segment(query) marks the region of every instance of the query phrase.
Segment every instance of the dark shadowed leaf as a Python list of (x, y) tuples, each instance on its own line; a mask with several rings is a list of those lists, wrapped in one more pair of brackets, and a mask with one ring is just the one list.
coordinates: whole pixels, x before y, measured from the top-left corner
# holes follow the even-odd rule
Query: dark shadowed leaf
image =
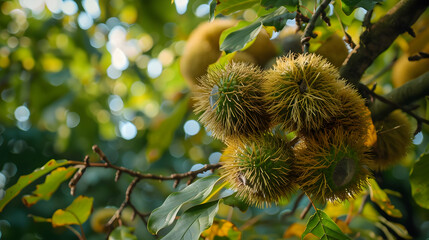
[(314, 215), (311, 216), (308, 222), (305, 230), (302, 236), (303, 239), (307, 234), (311, 233), (316, 236), (323, 240), (329, 240), (334, 239), (338, 240), (351, 239), (346, 235), (345, 235), (332, 219), (330, 219), (328, 215), (321, 210), (317, 209)]
[(148, 223), (148, 230), (153, 234), (157, 234), (159, 230), (173, 223), (178, 212), (183, 205), (188, 203), (191, 204), (200, 204), (211, 192), (219, 177), (213, 175), (198, 180), (185, 188), (181, 191), (170, 194), (161, 206), (153, 211), (149, 218)]
[(232, 206), (233, 207), (237, 207), (240, 211), (244, 212), (248, 209), (249, 205), (242, 199), (236, 196), (236, 193), (234, 193), (234, 194), (225, 198), (223, 203), (226, 205)]
[(410, 174), (410, 181), (411, 185), (412, 195), (414, 199), (418, 205), (424, 208), (429, 209), (429, 183), (427, 175), (429, 171), (429, 153), (425, 153), (420, 156), (419, 161), (416, 161)]
[(69, 225), (75, 225), (73, 224), (79, 225), (83, 224), (88, 218), (91, 214), (93, 202), (93, 197), (78, 196), (65, 210), (59, 209), (53, 214), (52, 219), (52, 223), (53, 227), (57, 227)]
[(63, 167), (59, 167), (50, 173), (46, 178), (44, 183), (36, 186), (36, 190), (31, 193), (33, 194), (24, 196), (22, 199), (25, 205), (29, 207), (35, 204), (40, 200), (49, 200), (52, 195), (64, 181), (71, 177), (78, 168), (72, 167), (67, 168)]
[(380, 0), (342, 0), (342, 8), (345, 14), (350, 15), (356, 8), (361, 7), (369, 11), (369, 10), (373, 9), (376, 4), (377, 3), (382, 1)]
[(370, 195), (371, 201), (372, 201), (377, 204), (380, 208), (390, 216), (399, 218), (402, 217), (402, 213), (392, 205), (390, 200), (387, 194), (379, 187), (377, 183), (374, 179), (370, 179), (369, 182)]
[(21, 190), (39, 178), (59, 167), (68, 164), (68, 160), (61, 160), (57, 161), (53, 160), (51, 160), (48, 162), (42, 167), (34, 170), (31, 174), (20, 176), (16, 184), (7, 189), (5, 197), (1, 200), (0, 201), (0, 213), (6, 205), (7, 204), (15, 197), (21, 192)]
[(212, 225), (214, 218), (217, 213), (219, 204), (220, 201), (213, 201), (211, 202), (195, 206), (189, 209), (181, 216), (172, 230), (162, 239), (165, 240), (198, 240), (201, 234), (204, 230)]

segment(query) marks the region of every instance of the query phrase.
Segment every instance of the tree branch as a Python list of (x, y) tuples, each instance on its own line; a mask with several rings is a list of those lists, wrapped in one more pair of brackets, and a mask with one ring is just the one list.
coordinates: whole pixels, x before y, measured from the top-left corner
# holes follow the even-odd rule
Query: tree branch
[(373, 105), (370, 108), (372, 115), (373, 120), (381, 120), (391, 112), (396, 109), (400, 108), (399, 106), (407, 105), (425, 96), (429, 96), (429, 72), (428, 72), (415, 79), (408, 82), (399, 88), (393, 89), (390, 93), (385, 95), (384, 98), (388, 100), (394, 104), (387, 103), (380, 101), (375, 101)]
[(304, 31), (304, 33), (302, 37), (301, 42), (303, 46), (303, 52), (306, 53), (309, 51), (309, 45), (310, 47), (309, 40), (312, 38), (316, 37), (313, 31), (315, 27), (316, 22), (318, 18), (322, 14), (329, 4), (331, 0), (324, 0), (318, 7), (312, 16)]
[(426, 9), (429, 5), (429, 1), (425, 0), (401, 0), (378, 21), (374, 24), (370, 25), (360, 37), (360, 42), (356, 48), (350, 53), (340, 70), (341, 77), (347, 80), (354, 85), (357, 86), (362, 76), (366, 70), (378, 56), (390, 46), (397, 37), (399, 35), (405, 32), (407, 32), (410, 27)]

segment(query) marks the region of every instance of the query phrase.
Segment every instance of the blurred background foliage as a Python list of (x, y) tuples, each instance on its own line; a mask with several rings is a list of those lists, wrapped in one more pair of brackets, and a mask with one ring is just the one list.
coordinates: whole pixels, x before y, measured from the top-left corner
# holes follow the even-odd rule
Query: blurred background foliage
[[(99, 160), (91, 152), (91, 145), (98, 144), (112, 163), (145, 172), (164, 174), (194, 170), (207, 163), (217, 163), (224, 145), (213, 139), (197, 121), (197, 117), (193, 114), (189, 89), (179, 71), (179, 60), (189, 34), (199, 23), (208, 20), (209, 6), (205, 0), (179, 0), (172, 3), (168, 0), (146, 0), (142, 1), (102, 0), (15, 0), (0, 2), (0, 168), (7, 178), (6, 188), (16, 182), (19, 176), (30, 172), (52, 159), (82, 160), (89, 153), (93, 161)], [(54, 229), (47, 223), (34, 223), (28, 214), (49, 217), (56, 209), (66, 207), (73, 199), (64, 183), (49, 202), (43, 201), (30, 208), (25, 208), (18, 198), (11, 202), (0, 215), (0, 239), (73, 239), (73, 234), (64, 228)], [(397, 221), (406, 226), (412, 236), (423, 239), (429, 236), (429, 212), (417, 207), (411, 198), (408, 176), (411, 165), (429, 142), (425, 128), (415, 139), (416, 148), (403, 163), (377, 176), (381, 186), (402, 193), (402, 197), (392, 197), (393, 203), (405, 216)], [(280, 219), (292, 205), (285, 202), (281, 207), (273, 206), (264, 210), (253, 208), (243, 213), (225, 205), (221, 206), (218, 216), (223, 219), (229, 215), (236, 225), (241, 226), (246, 223), (244, 239), (272, 239), (282, 235), (291, 223), (304, 222), (296, 216)], [(114, 171), (105, 169), (89, 169), (77, 186), (77, 195), (83, 194), (94, 198), (94, 209), (118, 205), (123, 201), (125, 189), (131, 179), (124, 175), (118, 183), (114, 183)], [(311, 43), (311, 51), (316, 51), (334, 32), (343, 37), (341, 22), (354, 41), (358, 42), (365, 9), (358, 8), (349, 17), (341, 11), (330, 12), (332, 28), (321, 23), (314, 31), (320, 36)], [(133, 202), (142, 212), (149, 212), (160, 205), (168, 194), (175, 190), (170, 182), (144, 181), (133, 192)], [(386, 93), (392, 89), (390, 70), (373, 80), (373, 76), (407, 48), (410, 37), (403, 35), (377, 59), (364, 78), (379, 83), (379, 91)], [(261, 11), (260, 6), (235, 13), (233, 17), (253, 21)], [(397, 1), (389, 0), (374, 9), (374, 21), (385, 14)], [(139, 239), (152, 239), (140, 219), (135, 233)], [(83, 225), (88, 239), (104, 239), (103, 235), (95, 233), (88, 222)], [(370, 226), (371, 231), (381, 234), (380, 230)], [(308, 202), (302, 201), (300, 209), (305, 207)], [(177, 189), (182, 189), (186, 182), (182, 182)], [(252, 227), (251, 221), (259, 221)]]

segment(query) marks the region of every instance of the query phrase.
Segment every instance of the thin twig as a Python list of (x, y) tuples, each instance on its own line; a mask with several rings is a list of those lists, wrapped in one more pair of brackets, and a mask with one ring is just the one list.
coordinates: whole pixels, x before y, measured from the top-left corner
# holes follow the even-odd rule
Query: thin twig
[(305, 194), (306, 193), (301, 193), (297, 198), (295, 201), (293, 206), (290, 212), (288, 212), (284, 213), (281, 217), (283, 221), (287, 216), (290, 216), (294, 214), (299, 205), (303, 198)]
[(317, 36), (313, 32), (316, 22), (319, 17), (329, 4), (330, 2), (330, 0), (324, 0), (318, 7), (310, 19), (310, 20), (305, 29), (304, 32), (301, 42), (303, 46), (304, 52), (304, 53), (308, 53), (310, 44), (309, 43), (310, 38), (313, 38)]
[[(213, 164), (207, 164), (202, 168), (198, 170), (186, 172), (184, 173), (175, 173), (167, 176), (161, 175), (156, 175), (148, 173), (146, 174), (136, 171), (128, 169), (127, 168), (114, 165), (109, 165), (105, 163), (89, 163), (88, 167), (94, 167), (109, 168), (126, 173), (131, 176), (136, 177), (140, 179), (145, 179), (162, 180), (160, 181), (167, 180), (172, 180), (183, 179), (189, 177), (196, 176), (199, 174), (209, 170), (213, 170), (218, 168), (222, 165), (221, 163)], [(84, 163), (80, 161), (69, 161), (68, 164), (77, 166), (84, 165)]]
[(300, 219), (304, 219), (306, 215), (309, 211), (311, 208), (312, 204), (311, 200), (306, 207), (304, 209), (300, 215)]
[[(106, 224), (107, 229), (111, 230), (110, 231), (113, 230), (113, 226), (115, 222), (119, 220), (121, 217), (122, 212), (127, 205), (129, 205), (131, 198), (131, 196), (132, 192), (137, 184), (141, 179), (137, 178), (134, 178), (127, 188), (125, 195), (125, 198), (121, 205), (116, 211), (115, 213)], [(108, 235), (111, 233), (109, 231), (109, 234)]]
[(392, 106), (396, 109), (400, 109), (411, 116), (416, 119), (417, 123), (417, 127), (414, 133), (414, 135), (421, 131), (422, 125), (422, 123), (429, 124), (429, 120), (423, 118), (411, 111), (407, 108), (400, 105), (382, 96), (377, 94), (373, 91), (369, 90), (368, 87), (365, 86), (368, 93), (373, 97), (384, 103), (388, 104)]
[(92, 150), (101, 158), (99, 159), (105, 162), (109, 165), (111, 165), (111, 163), (106, 156), (101, 150), (98, 146), (99, 145), (93, 145), (92, 148)]

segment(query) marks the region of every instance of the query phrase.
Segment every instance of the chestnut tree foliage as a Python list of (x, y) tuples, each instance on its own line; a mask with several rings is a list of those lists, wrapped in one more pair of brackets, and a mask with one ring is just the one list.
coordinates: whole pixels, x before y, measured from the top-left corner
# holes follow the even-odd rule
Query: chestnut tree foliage
[[(0, 3), (0, 239), (279, 239), (425, 239), (429, 237), (429, 181), (426, 174), (429, 170), (428, 134), (429, 56), (429, 0), (179, 0), (110, 1), (102, 0), (8, 0)], [(239, 82), (244, 90), (258, 91), (266, 73), (285, 76), (281, 69), (294, 69), (300, 94), (324, 88), (334, 93), (329, 99), (338, 106), (345, 103), (347, 111), (336, 110), (336, 119), (348, 128), (330, 133), (334, 125), (322, 119), (309, 120), (309, 115), (327, 117), (318, 106), (307, 115), (301, 113), (313, 105), (307, 104), (298, 114), (276, 102), (277, 117), (266, 117), (261, 111), (264, 94), (257, 95), (257, 102), (239, 102), (245, 98), (219, 94)], [(257, 131), (267, 131), (270, 120), (288, 116), (286, 121), (270, 128), (278, 139), (265, 141), (271, 134), (253, 138), (250, 145), (235, 136), (238, 125), (229, 128), (228, 137), (216, 131), (219, 126), (214, 109), (222, 106), (227, 108), (242, 107), (253, 108), (256, 113), (222, 115), (224, 124), (250, 119), (243, 133), (246, 139)], [(202, 22), (214, 22), (220, 19), (228, 19), (219, 35), (206, 41), (216, 47), (214, 60), (204, 67), (202, 77), (188, 79), (184, 65), (198, 66), (207, 62), (211, 55), (196, 56), (207, 48), (205, 40), (187, 42), (191, 34)], [(316, 84), (325, 64), (338, 83)], [(361, 144), (361, 154), (349, 149), (344, 134)], [(305, 82), (308, 73), (297, 74), (297, 70), (318, 65), (318, 70)], [(339, 194), (335, 192), (357, 176), (357, 185)], [(258, 171), (240, 172), (264, 164), (266, 174), (258, 180)], [(251, 55), (252, 60), (243, 60), (259, 65), (258, 70), (243, 63), (227, 65)], [(318, 131), (298, 128), (308, 122), (317, 123)], [(340, 166), (315, 174), (324, 166), (333, 162)], [(337, 85), (348, 90), (342, 95), (329, 89)], [(296, 184), (294, 180), (277, 180), (282, 175), (308, 182)], [(246, 86), (247, 78), (252, 78), (249, 68), (259, 79)], [(231, 165), (237, 155), (249, 162)], [(280, 90), (269, 92), (270, 99), (279, 99)], [(335, 142), (319, 132), (336, 134)], [(351, 116), (369, 120), (357, 123), (350, 120)], [(281, 89), (276, 82), (269, 77), (272, 89)], [(262, 34), (268, 42), (256, 47)], [(293, 154), (301, 154), (296, 169)], [(190, 50), (197, 55), (183, 62)], [(332, 188), (329, 181), (341, 184), (338, 189)], [(238, 66), (238, 75), (218, 70), (233, 71)], [(321, 141), (326, 152), (317, 152)], [(312, 162), (306, 163), (307, 156), (315, 156)], [(334, 162), (335, 155), (347, 160)], [(357, 135), (352, 129), (364, 126)], [(299, 67), (293, 66), (295, 59), (299, 59)], [(306, 62), (305, 56), (311, 56), (312, 61)], [(406, 131), (398, 135), (397, 128)], [(295, 128), (288, 132), (288, 124)], [(265, 57), (270, 50), (274, 55)]]

